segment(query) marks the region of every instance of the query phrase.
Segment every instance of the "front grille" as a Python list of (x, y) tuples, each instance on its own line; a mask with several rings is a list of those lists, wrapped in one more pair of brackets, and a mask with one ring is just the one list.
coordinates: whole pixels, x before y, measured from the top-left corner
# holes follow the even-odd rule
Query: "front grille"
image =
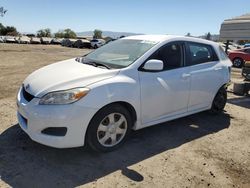
[(24, 88), (23, 86), (22, 91), (23, 97), (24, 97), (26, 101), (30, 102), (34, 97), (34, 96), (27, 92)]

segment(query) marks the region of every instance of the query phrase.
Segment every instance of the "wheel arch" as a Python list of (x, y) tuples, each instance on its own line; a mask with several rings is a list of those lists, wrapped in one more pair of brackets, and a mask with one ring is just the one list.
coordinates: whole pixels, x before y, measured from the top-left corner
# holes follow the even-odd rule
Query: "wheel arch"
[(116, 101), (105, 105), (98, 110), (91, 119), (92, 120), (90, 120), (85, 133), (85, 144), (86, 142), (86, 135), (88, 131), (90, 124), (93, 119), (99, 111), (109, 106), (114, 105), (120, 105), (127, 109), (130, 114), (132, 118), (133, 122), (134, 125), (133, 124), (132, 129), (133, 127), (135, 124), (135, 123), (137, 120), (137, 114), (135, 109), (134, 106), (127, 102), (123, 101)]
[(224, 87), (226, 90), (228, 86), (228, 83), (224, 83), (219, 87), (218, 88), (214, 95), (212, 99), (211, 106), (213, 102), (213, 101), (217, 94), (220, 90), (220, 89)]

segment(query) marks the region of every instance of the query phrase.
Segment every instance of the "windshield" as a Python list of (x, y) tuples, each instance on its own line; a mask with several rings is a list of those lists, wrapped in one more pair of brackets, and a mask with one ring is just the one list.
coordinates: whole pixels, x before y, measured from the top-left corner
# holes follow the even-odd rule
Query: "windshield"
[(94, 51), (86, 56), (85, 55), (85, 60), (104, 64), (112, 68), (121, 68), (129, 66), (131, 64), (140, 57), (157, 43), (158, 42), (141, 40), (127, 39), (121, 39), (110, 43)]

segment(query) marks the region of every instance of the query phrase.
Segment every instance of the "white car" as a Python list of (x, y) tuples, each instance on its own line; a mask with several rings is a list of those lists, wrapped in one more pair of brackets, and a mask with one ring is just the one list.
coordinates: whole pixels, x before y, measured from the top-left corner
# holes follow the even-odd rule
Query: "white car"
[(123, 38), (108, 44), (82, 57), (68, 60), (46, 66), (34, 72), (26, 78), (17, 95), (18, 119), (20, 126), (34, 141), (57, 148), (66, 148), (82, 146), (87, 144), (95, 150), (104, 152), (114, 150), (123, 143), (132, 129), (136, 130), (171, 120), (206, 110), (214, 112), (221, 112), (226, 104), (227, 98), (226, 87), (230, 80), (231, 62), (219, 45), (213, 42), (195, 38), (161, 35), (142, 35)]
[(100, 47), (104, 45), (105, 44), (105, 40), (101, 39), (94, 39), (90, 41), (91, 45), (91, 47), (95, 49)]

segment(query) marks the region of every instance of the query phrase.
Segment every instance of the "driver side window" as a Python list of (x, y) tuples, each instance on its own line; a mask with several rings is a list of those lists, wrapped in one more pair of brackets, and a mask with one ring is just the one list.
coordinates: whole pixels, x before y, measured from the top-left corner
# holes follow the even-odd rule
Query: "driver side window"
[(182, 44), (180, 43), (172, 43), (164, 46), (155, 52), (150, 58), (151, 59), (163, 60), (164, 66), (163, 70), (169, 70), (179, 68), (183, 66), (183, 60), (182, 56), (183, 52)]

